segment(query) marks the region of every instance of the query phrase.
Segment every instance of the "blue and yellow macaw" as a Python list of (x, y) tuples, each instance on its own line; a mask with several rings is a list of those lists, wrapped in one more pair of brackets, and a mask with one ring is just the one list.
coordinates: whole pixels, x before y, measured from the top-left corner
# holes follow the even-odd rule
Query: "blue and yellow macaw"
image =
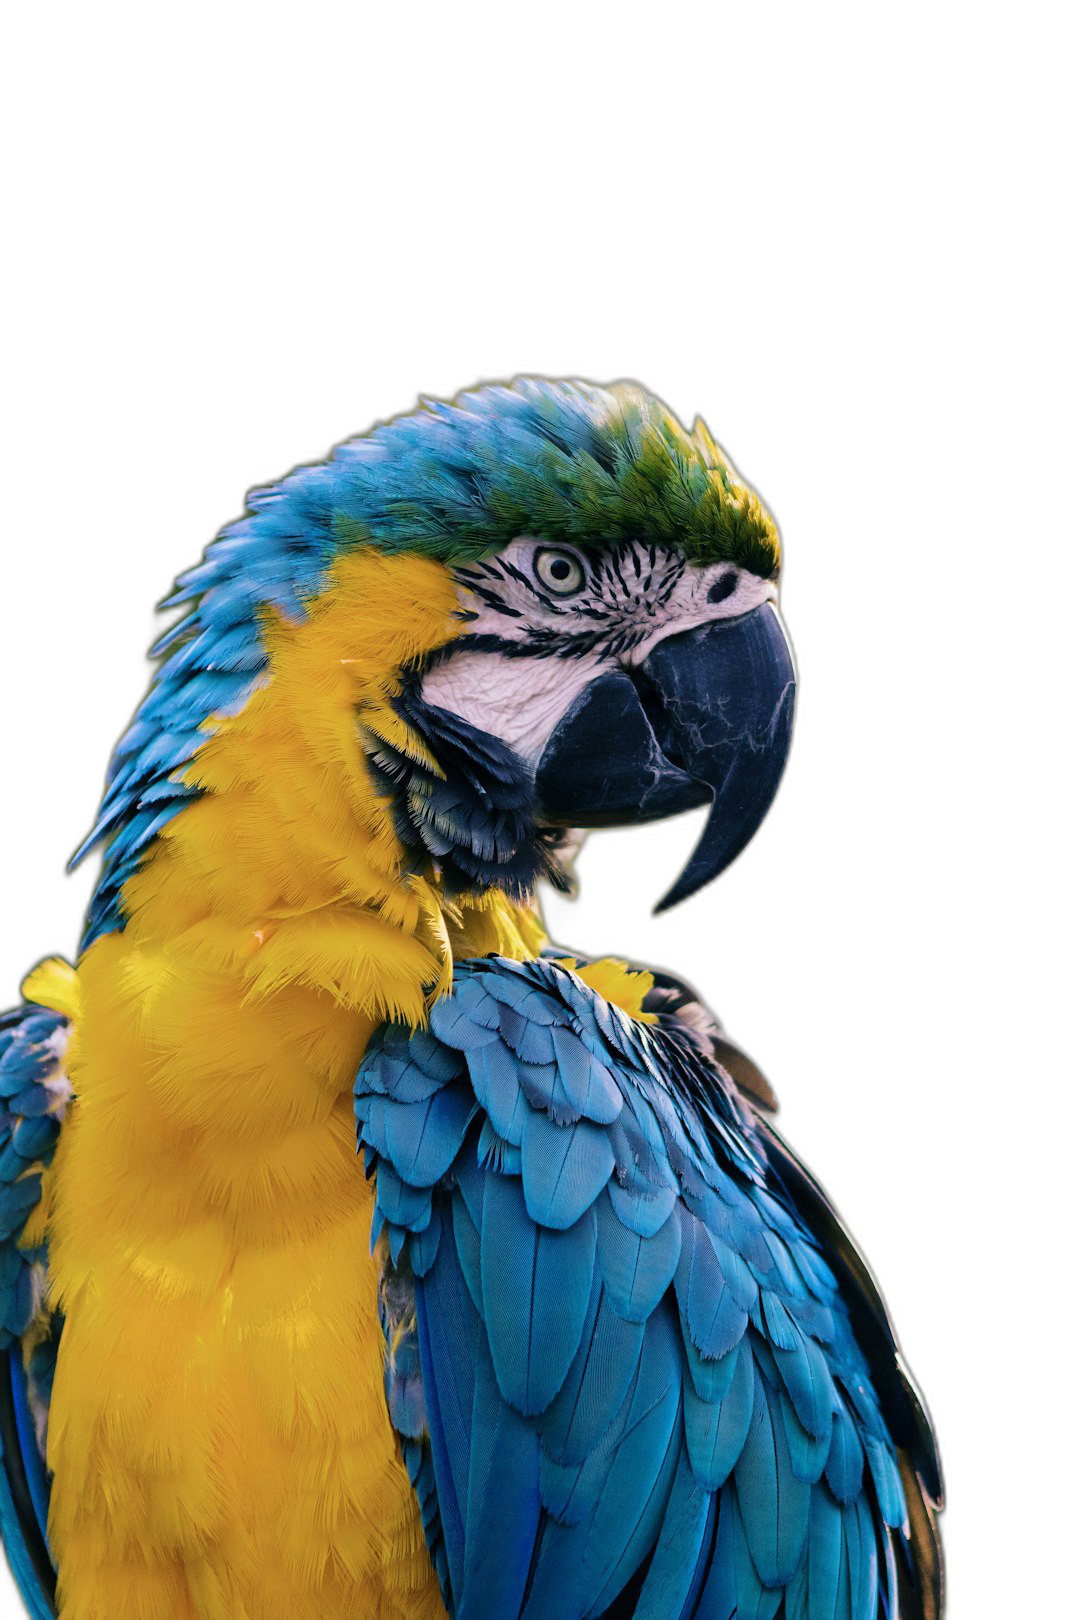
[(405, 1620), (928, 1620), (940, 1614), (939, 1475), (933, 1438), (873, 1282), (827, 1199), (771, 1126), (768, 1085), (685, 986), (666, 976), (549, 947), (536, 906), (539, 879), (565, 885), (573, 833), (712, 805), (699, 845), (665, 905), (696, 891), (739, 853), (765, 815), (785, 763), (795, 678), (776, 603), (780, 551), (773, 521), (700, 424), (690, 433), (640, 388), (522, 380), (423, 406), (256, 493), (171, 598), (186, 611), (158, 644), (154, 683), (116, 750), (92, 845), (105, 853), (76, 966), (46, 961), (25, 982), (25, 1005), (0, 1021), (0, 1521), (15, 1577), (34, 1620)]

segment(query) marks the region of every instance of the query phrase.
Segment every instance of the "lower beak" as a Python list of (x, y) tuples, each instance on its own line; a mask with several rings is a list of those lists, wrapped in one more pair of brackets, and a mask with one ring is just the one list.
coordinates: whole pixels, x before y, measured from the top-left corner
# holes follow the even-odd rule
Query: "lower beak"
[(538, 764), (536, 786), (543, 820), (560, 825), (594, 827), (653, 820), (712, 801), (706, 826), (685, 870), (656, 908), (660, 912), (697, 891), (733, 861), (753, 836), (772, 802), (786, 762), (794, 710), (795, 676), (790, 652), (777, 612), (768, 602), (742, 617), (718, 621), (664, 638), (633, 672), (604, 674), (589, 684), (558, 723)]

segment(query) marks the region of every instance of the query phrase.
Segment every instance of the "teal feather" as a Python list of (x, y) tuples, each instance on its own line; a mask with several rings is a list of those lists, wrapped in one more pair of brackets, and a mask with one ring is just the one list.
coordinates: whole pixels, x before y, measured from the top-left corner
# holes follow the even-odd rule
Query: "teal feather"
[(596, 1202), (598, 1223), (598, 1262), (613, 1309), (631, 1321), (644, 1322), (654, 1311), (673, 1280), (681, 1250), (682, 1226), (674, 1210), (656, 1234), (644, 1237), (625, 1226), (617, 1216), (609, 1199), (598, 1198)]
[(427, 1190), (445, 1175), (454, 1161), (476, 1109), (476, 1104), (459, 1088), (445, 1086), (421, 1101), (404, 1103), (385, 1097), (373, 1097), (364, 1104), (369, 1143), (383, 1159), (391, 1164), (403, 1181), (411, 1187)]
[(469, 1073), (477, 1098), (487, 1113), (494, 1128), (512, 1145), (520, 1147), (525, 1122), (530, 1112), (528, 1100), (522, 1088), (521, 1077), (509, 1060), (506, 1048), (497, 1043), (491, 1043), (470, 1054)]
[(807, 1432), (799, 1418), (786, 1392), (781, 1389), (777, 1395), (790, 1455), (792, 1470), (797, 1479), (810, 1483), (817, 1481), (823, 1473), (830, 1449), (831, 1429), (822, 1437), (816, 1438)]
[(544, 1112), (551, 1120), (560, 1125), (569, 1125), (581, 1118), (580, 1111), (572, 1105), (562, 1081), (557, 1064), (553, 1058), (545, 1063), (529, 1063), (522, 1060), (517, 1066), (517, 1080), (524, 1098), (533, 1110)]
[(734, 1490), (729, 1486), (719, 1493), (715, 1544), (709, 1573), (694, 1620), (772, 1620), (783, 1596), (783, 1589), (767, 1590), (761, 1580), (748, 1549)]
[(634, 1620), (686, 1620), (697, 1604), (706, 1571), (710, 1532), (714, 1529), (713, 1521), (715, 1497), (697, 1483), (687, 1455), (683, 1449), (669, 1496), (664, 1518), (634, 1613)]
[(684, 1210), (682, 1224), (682, 1239), (675, 1283), (683, 1318), (694, 1346), (706, 1357), (719, 1358), (737, 1343), (747, 1328), (747, 1314), (739, 1305), (720, 1268), (713, 1245), (702, 1222)]
[(623, 1106), (623, 1097), (609, 1069), (599, 1061), (580, 1037), (564, 1027), (556, 1026), (551, 1029), (551, 1038), (560, 1080), (570, 1103), (579, 1117), (583, 1116), (600, 1125), (610, 1124), (619, 1116)]
[(715, 1405), (723, 1401), (730, 1388), (747, 1340), (740, 1340), (739, 1344), (719, 1358), (705, 1358), (694, 1346), (691, 1340), (684, 1335), (683, 1347), (686, 1364), (685, 1373), (689, 1378), (693, 1391), (700, 1401), (709, 1406)]
[(757, 1376), (749, 1341), (745, 1337), (724, 1359), (730, 1370), (726, 1389), (717, 1400), (703, 1400), (692, 1386), (684, 1389), (686, 1444), (695, 1476), (708, 1491), (716, 1490), (726, 1481), (744, 1451), (754, 1411)]
[(866, 1498), (861, 1497), (841, 1510), (847, 1556), (847, 1570), (852, 1620), (875, 1620), (878, 1591), (877, 1566), (877, 1544)]
[(475, 1308), (480, 1313), (483, 1309), (480, 1233), (470, 1214), (465, 1198), (459, 1191), (452, 1197), (452, 1227), (461, 1271)]
[(832, 1426), (833, 1385), (827, 1362), (819, 1345), (807, 1333), (800, 1333), (792, 1346), (775, 1348), (775, 1360), (795, 1410), (803, 1426), (813, 1437), (829, 1439)]
[(477, 1155), (479, 1164), (485, 1169), (491, 1169), (500, 1175), (520, 1177), (522, 1169), (521, 1149), (506, 1141), (494, 1128), (490, 1119), (485, 1119), (477, 1142)]
[(736, 1305), (748, 1314), (759, 1301), (759, 1286), (749, 1265), (733, 1245), (733, 1238), (725, 1235), (729, 1229), (722, 1218), (713, 1228), (708, 1228), (708, 1234), (722, 1275)]
[[(443, 1213), (433, 1208), (431, 1221), (419, 1232), (410, 1236), (408, 1242), (410, 1268), (415, 1276), (422, 1277), (427, 1274), (435, 1260), (442, 1235)], [(394, 1265), (398, 1264), (395, 1256)]]
[(809, 1524), (809, 1552), (806, 1577), (806, 1607), (809, 1616), (827, 1616), (829, 1620), (846, 1620), (851, 1611), (851, 1598), (847, 1570), (847, 1556), (843, 1510), (826, 1491), (817, 1488), (812, 1491)]
[(770, 1588), (784, 1585), (792, 1578), (802, 1558), (808, 1530), (810, 1487), (794, 1473), (778, 1400), (765, 1378), (757, 1377), (753, 1413), (745, 1445), (735, 1465), (734, 1474), (741, 1518), (753, 1561), (763, 1583)]
[[(574, 1605), (580, 1614), (602, 1613), (601, 1594), (623, 1564), (630, 1561), (632, 1574), (655, 1538), (680, 1453), (677, 1333), (663, 1312), (658, 1311), (647, 1325), (645, 1350), (623, 1409), (601, 1447), (602, 1469), (594, 1464), (587, 1494), (593, 1502), (591, 1514), (572, 1525), (550, 1524), (540, 1543), (530, 1595), (521, 1620), (567, 1620), (567, 1571), (574, 1570)], [(640, 1559), (633, 1559), (640, 1543)]]
[(763, 1332), (769, 1343), (777, 1349), (790, 1352), (797, 1351), (806, 1336), (782, 1299), (770, 1289), (762, 1289), (760, 1296), (760, 1315), (764, 1323)]
[(499, 1031), (504, 1042), (523, 1063), (545, 1066), (555, 1062), (555, 1050), (551, 1028), (531, 1021), (524, 1015), (511, 1006), (502, 1004), (499, 1016)]
[(482, 1286), (485, 1317), (496, 1375), (503, 1398), (525, 1415), (540, 1413), (551, 1403), (565, 1379), (579, 1344), (590, 1297), (595, 1253), (595, 1214), (591, 1209), (569, 1230), (552, 1231), (532, 1224), (519, 1180), (492, 1174), (486, 1180), (481, 1246)]
[(598, 1270), (594, 1271), (592, 1296), (578, 1348), (565, 1381), (538, 1426), (544, 1450), (557, 1462), (573, 1466), (583, 1463), (612, 1424), (630, 1386), (641, 1358), (644, 1334), (644, 1321), (629, 1321), (613, 1310)]
[(833, 1417), (830, 1449), (826, 1464), (826, 1478), (836, 1499), (843, 1504), (854, 1501), (862, 1487), (865, 1464), (863, 1444), (853, 1419), (845, 1404), (838, 1401)]
[(563, 1231), (575, 1223), (593, 1206), (614, 1170), (614, 1158), (606, 1132), (586, 1119), (566, 1126), (553, 1123), (543, 1111), (531, 1110), (526, 1120), (522, 1138), (522, 1181), (527, 1210), (532, 1220), (541, 1226)]
[(655, 1236), (671, 1216), (677, 1201), (677, 1186), (643, 1187), (640, 1182), (625, 1188), (618, 1180), (612, 1180), (608, 1186), (610, 1202), (619, 1220), (631, 1230), (645, 1238)]
[[(476, 1395), (472, 1416), (466, 1520), (466, 1551), (458, 1620), (517, 1620), (529, 1574), (540, 1515), (539, 1446), (535, 1429), (499, 1396), (487, 1346), (482, 1334), (477, 1344)], [(508, 1522), (514, 1525), (514, 1534), (507, 1538), (502, 1532)]]
[(409, 1186), (397, 1173), (390, 1162), (383, 1160), (379, 1165), (377, 1180), (376, 1217), (382, 1216), (387, 1222), (409, 1231), (420, 1231), (431, 1220), (432, 1202), (430, 1188)]
[(873, 1434), (867, 1434), (863, 1442), (882, 1518), (886, 1525), (898, 1529), (906, 1520), (906, 1505), (901, 1480), (891, 1448), (884, 1440)]

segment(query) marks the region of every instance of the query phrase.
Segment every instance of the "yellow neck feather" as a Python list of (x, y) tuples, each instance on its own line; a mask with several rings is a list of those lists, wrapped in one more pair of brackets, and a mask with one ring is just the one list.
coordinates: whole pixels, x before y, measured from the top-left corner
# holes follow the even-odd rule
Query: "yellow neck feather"
[[(373, 785), (358, 739), (358, 721), (405, 752), (424, 751), (391, 706), (398, 670), (457, 634), (455, 589), (444, 567), (428, 560), (360, 551), (338, 562), (327, 589), (298, 625), (274, 617), (263, 628), (270, 666), (267, 679), (236, 718), (218, 719), (185, 779), (204, 794), (162, 831), (155, 856), (125, 890), (125, 906), (139, 935), (174, 939), (190, 928), (205, 928), (208, 944), (232, 954), (255, 994), (295, 980), (325, 989), (371, 1015), (422, 1018), (425, 995), (448, 980), (450, 957), (496, 950), (515, 957), (533, 953), (542, 937), (537, 914), (494, 891), (453, 908), (434, 882), (402, 877), (402, 855), (387, 805)], [(397, 949), (383, 957), (392, 936)]]

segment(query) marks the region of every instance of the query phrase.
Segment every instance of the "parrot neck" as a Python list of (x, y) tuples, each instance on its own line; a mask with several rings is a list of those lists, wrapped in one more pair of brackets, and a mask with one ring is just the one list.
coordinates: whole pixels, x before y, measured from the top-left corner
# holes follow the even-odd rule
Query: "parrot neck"
[(495, 888), (448, 902), (438, 876), (409, 871), (391, 803), (369, 768), (360, 734), (438, 771), (423, 741), (398, 712), (399, 673), (457, 634), (455, 588), (441, 565), (413, 556), (386, 556), (366, 548), (339, 560), (325, 589), (298, 623), (268, 615), (263, 627), (269, 670), (238, 714), (218, 718), (182, 779), (198, 795), (164, 828), (144, 865), (122, 892), (128, 930), (141, 939), (173, 940), (195, 930), (218, 955), (231, 959), (249, 994), (259, 996), (298, 980), (379, 1021), (389, 1016), (420, 1022), (432, 994), (449, 988), (453, 958), (494, 952), (521, 959), (537, 952), (543, 933), (531, 894), (518, 901)]

